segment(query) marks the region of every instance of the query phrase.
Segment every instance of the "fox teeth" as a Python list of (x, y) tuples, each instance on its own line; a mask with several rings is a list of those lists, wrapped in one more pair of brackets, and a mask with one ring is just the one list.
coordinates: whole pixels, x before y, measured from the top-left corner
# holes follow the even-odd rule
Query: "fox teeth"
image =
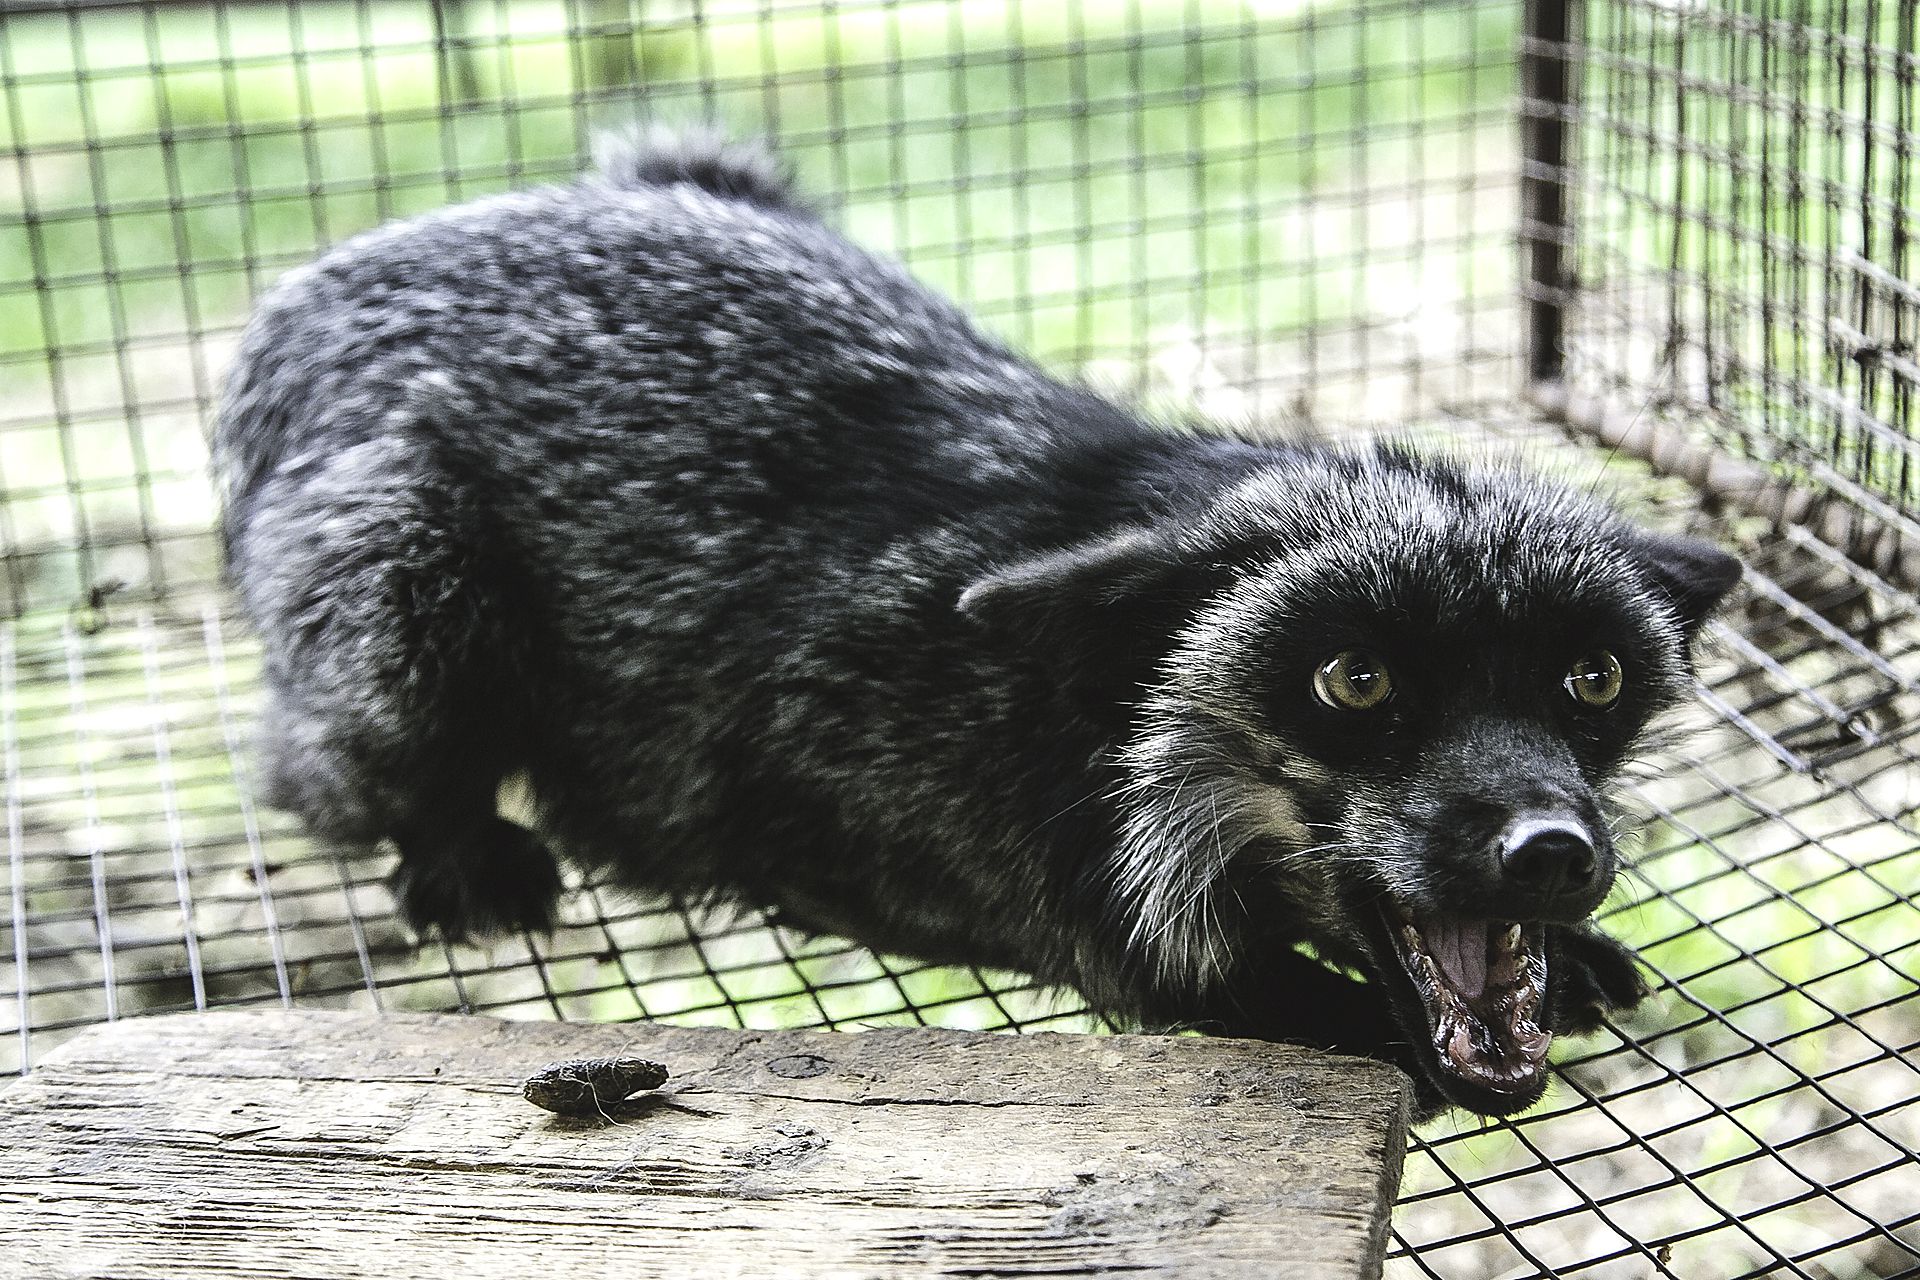
[(1517, 950), (1521, 942), (1523, 934), (1521, 925), (1517, 923), (1512, 923), (1507, 926), (1504, 939), (1506, 949), (1510, 951)]

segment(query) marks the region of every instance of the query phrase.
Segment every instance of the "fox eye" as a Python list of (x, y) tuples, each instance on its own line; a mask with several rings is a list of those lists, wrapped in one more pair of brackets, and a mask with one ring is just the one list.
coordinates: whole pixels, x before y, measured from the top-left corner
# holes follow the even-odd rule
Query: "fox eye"
[(1596, 650), (1575, 663), (1564, 680), (1564, 687), (1575, 700), (1588, 707), (1603, 709), (1612, 705), (1618, 700), (1623, 686), (1623, 669), (1617, 658), (1608, 650)]
[(1393, 693), (1392, 679), (1385, 665), (1376, 655), (1362, 649), (1349, 649), (1336, 654), (1317, 669), (1313, 681), (1314, 694), (1324, 705), (1341, 710), (1370, 710), (1383, 704)]

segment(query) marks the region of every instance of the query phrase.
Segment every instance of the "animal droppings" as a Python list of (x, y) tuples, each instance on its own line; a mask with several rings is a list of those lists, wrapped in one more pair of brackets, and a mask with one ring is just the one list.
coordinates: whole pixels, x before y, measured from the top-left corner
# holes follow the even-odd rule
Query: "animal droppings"
[(551, 1064), (525, 1079), (521, 1092), (529, 1103), (555, 1114), (579, 1117), (603, 1115), (606, 1107), (623, 1101), (637, 1091), (658, 1088), (668, 1079), (669, 1071), (663, 1064), (635, 1057), (571, 1059)]

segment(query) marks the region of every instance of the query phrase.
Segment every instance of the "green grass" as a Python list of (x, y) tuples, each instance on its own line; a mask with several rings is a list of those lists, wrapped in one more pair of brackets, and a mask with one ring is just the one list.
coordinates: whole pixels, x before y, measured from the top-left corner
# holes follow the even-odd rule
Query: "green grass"
[[(565, 22), (627, 7), (550, 3), (470, 6), (466, 72), (440, 75), (427, 5), (238, 6), (224, 12), (179, 6), (6, 20), (0, 122), (0, 236), (0, 476), (11, 547), (37, 552), (20, 607), (62, 605), (102, 576), (148, 586), (159, 570), (111, 547), (205, 528), (213, 519), (201, 437), (227, 343), (255, 294), (285, 269), (383, 220), (575, 172), (594, 128), (713, 115), (737, 130), (774, 135), (808, 187), (836, 199), (835, 219), (859, 242), (905, 257), (928, 283), (961, 298), (1012, 341), (1054, 363), (1132, 380), (1159, 354), (1222, 338), (1254, 351), (1310, 331), (1402, 320), (1415, 294), (1443, 313), (1509, 294), (1511, 192), (1495, 194), (1497, 220), (1473, 202), (1474, 179), (1512, 171), (1512, 9), (1500, 4), (1370, 13), (1346, 4), (1165, 0), (1060, 6), (922, 2), (755, 19), (752, 6), (708, 6), (698, 26), (675, 6), (651, 3), (638, 36), (569, 42)], [(1422, 234), (1452, 235), (1477, 220), (1471, 241), (1423, 250)], [(640, 77), (639, 87), (601, 87), (608, 71)], [(205, 555), (170, 576), (205, 578)]]

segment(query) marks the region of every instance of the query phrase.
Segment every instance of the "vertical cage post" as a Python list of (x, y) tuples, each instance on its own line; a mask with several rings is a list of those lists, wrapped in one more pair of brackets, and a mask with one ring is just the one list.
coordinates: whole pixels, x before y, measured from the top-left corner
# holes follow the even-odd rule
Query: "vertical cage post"
[(1523, 290), (1525, 303), (1527, 372), (1530, 383), (1557, 382), (1564, 372), (1565, 301), (1568, 281), (1567, 260), (1571, 227), (1567, 195), (1568, 128), (1573, 92), (1569, 58), (1571, 21), (1577, 0), (1526, 0), (1520, 60), (1522, 173), (1520, 189)]

